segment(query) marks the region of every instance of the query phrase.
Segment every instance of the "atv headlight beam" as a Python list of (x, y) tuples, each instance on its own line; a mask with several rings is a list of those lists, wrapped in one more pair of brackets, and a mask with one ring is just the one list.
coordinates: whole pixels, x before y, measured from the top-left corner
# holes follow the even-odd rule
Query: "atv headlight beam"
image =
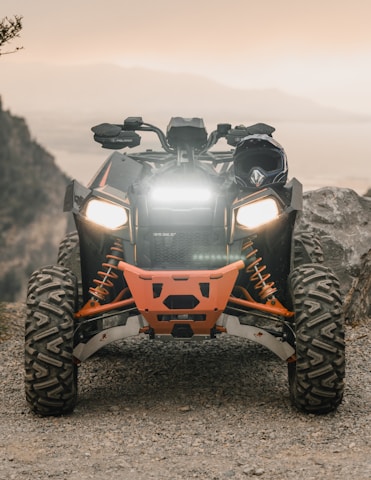
[(128, 215), (126, 209), (122, 206), (105, 201), (96, 199), (92, 199), (88, 202), (85, 213), (86, 217), (89, 221), (93, 222), (101, 226), (111, 229), (116, 229), (123, 226), (127, 223), (128, 219)]
[(238, 224), (244, 227), (251, 229), (257, 228), (278, 218), (279, 214), (279, 209), (276, 201), (272, 198), (265, 198), (254, 202), (240, 207), (237, 212), (236, 216), (236, 220)]
[(156, 186), (151, 189), (150, 196), (151, 201), (156, 205), (170, 205), (179, 206), (204, 205), (208, 203), (212, 197), (212, 193), (209, 188), (194, 186), (185, 186), (174, 185), (172, 186)]

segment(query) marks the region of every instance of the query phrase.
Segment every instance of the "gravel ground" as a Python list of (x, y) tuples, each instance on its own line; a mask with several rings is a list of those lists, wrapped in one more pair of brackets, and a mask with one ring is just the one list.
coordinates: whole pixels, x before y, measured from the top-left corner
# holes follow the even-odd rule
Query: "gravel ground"
[(371, 476), (371, 436), (370, 427), (371, 373), (369, 356), (371, 344), (369, 329), (366, 325), (347, 327), (347, 373), (345, 398), (337, 413), (324, 416), (307, 415), (297, 412), (289, 403), (285, 364), (264, 348), (244, 340), (229, 338), (201, 343), (164, 343), (135, 338), (108, 347), (84, 363), (79, 369), (79, 401), (74, 414), (62, 417), (38, 417), (30, 412), (25, 402), (23, 387), (23, 326), (25, 307), (21, 304), (1, 304), (0, 317), (11, 323), (5, 332), (0, 329), (1, 414), (0, 433), (0, 479), (64, 479), (68, 480), (115, 479), (243, 479), (259, 477), (263, 479), (346, 479), (369, 480)]

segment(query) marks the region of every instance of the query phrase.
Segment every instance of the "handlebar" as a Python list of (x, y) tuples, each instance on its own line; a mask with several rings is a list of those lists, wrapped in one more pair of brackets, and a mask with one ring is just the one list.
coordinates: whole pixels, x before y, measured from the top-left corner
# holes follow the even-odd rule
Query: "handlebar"
[(94, 140), (102, 144), (102, 148), (121, 149), (126, 147), (131, 148), (139, 145), (141, 138), (136, 132), (141, 131), (147, 131), (154, 132), (158, 137), (162, 147), (167, 152), (173, 154), (179, 154), (183, 150), (192, 151), (200, 155), (206, 153), (218, 142), (220, 138), (226, 138), (228, 144), (234, 147), (246, 136), (256, 134), (266, 134), (271, 136), (275, 130), (274, 127), (261, 123), (246, 127), (242, 125), (232, 128), (231, 124), (218, 124), (216, 130), (213, 130), (208, 136), (202, 120), (198, 118), (187, 119), (180, 117), (172, 118), (167, 130), (167, 135), (159, 128), (154, 125), (144, 122), (141, 117), (129, 117), (121, 124), (115, 124), (105, 123), (95, 126), (91, 129), (94, 133)]

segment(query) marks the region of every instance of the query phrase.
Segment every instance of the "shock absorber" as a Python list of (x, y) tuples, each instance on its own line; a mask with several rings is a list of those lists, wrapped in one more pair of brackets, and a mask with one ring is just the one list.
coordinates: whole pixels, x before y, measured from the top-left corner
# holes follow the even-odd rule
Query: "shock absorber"
[(110, 253), (106, 255), (107, 261), (102, 263), (102, 270), (97, 272), (97, 274), (101, 279), (94, 279), (93, 282), (96, 286), (94, 287), (90, 287), (89, 292), (96, 300), (100, 301), (104, 301), (109, 294), (111, 289), (114, 285), (113, 280), (116, 280), (118, 278), (118, 274), (113, 270), (117, 270), (117, 266), (119, 261), (123, 260), (123, 250), (122, 243), (116, 239), (114, 243), (110, 249)]
[(266, 282), (272, 276), (268, 273), (263, 273), (267, 267), (261, 263), (263, 258), (257, 256), (258, 250), (254, 246), (253, 242), (249, 239), (243, 244), (242, 249), (246, 257), (247, 263), (246, 269), (245, 271), (250, 274), (250, 281), (254, 283), (254, 287), (258, 292), (259, 295), (262, 300), (269, 299), (273, 299), (274, 295), (277, 290), (274, 281)]

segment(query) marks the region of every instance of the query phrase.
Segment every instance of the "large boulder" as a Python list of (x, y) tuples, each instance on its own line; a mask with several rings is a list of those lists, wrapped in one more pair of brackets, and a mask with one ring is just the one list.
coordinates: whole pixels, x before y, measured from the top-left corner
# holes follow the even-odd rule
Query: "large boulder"
[(331, 267), (340, 280), (348, 321), (357, 322), (356, 315), (364, 316), (370, 315), (371, 291), (369, 287), (371, 278), (370, 261), (371, 239), (371, 198), (367, 196), (359, 196), (354, 190), (343, 188), (327, 187), (316, 190), (305, 192), (303, 200), (303, 211), (298, 220), (298, 228), (312, 230), (320, 237), (324, 253), (326, 264)]

